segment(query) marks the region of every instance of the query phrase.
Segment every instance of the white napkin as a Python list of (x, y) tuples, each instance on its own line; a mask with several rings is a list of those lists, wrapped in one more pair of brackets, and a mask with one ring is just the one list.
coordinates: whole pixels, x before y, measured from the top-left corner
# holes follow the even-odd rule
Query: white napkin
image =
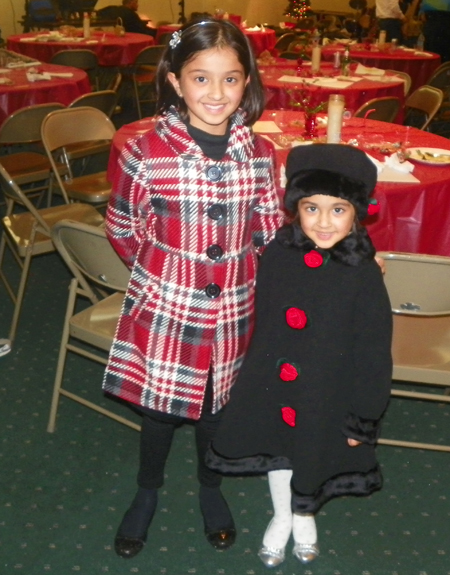
[(279, 183), (280, 187), (284, 189), (286, 186), (287, 181), (286, 174), (285, 166), (283, 163), (280, 168), (280, 172)]
[(366, 153), (367, 157), (373, 162), (377, 169), (377, 181), (380, 182), (418, 183), (420, 181), (411, 173), (414, 168), (414, 166), (409, 162), (400, 163), (396, 153), (392, 154), (390, 157), (386, 157), (384, 163), (377, 160), (377, 159)]
[(46, 73), (33, 73), (27, 72), (26, 76), (28, 81), (31, 82), (39, 81), (44, 80), (51, 80), (51, 78), (50, 74)]
[(361, 65), (363, 64), (358, 63), (355, 72), (356, 74), (363, 75), (367, 74), (370, 75), (381, 76), (385, 75), (385, 70), (380, 69), (373, 67), (368, 67)]
[(261, 120), (254, 123), (253, 127), (253, 131), (257, 133), (279, 133), (283, 131), (277, 126), (275, 122), (271, 121), (261, 121)]
[(411, 173), (414, 169), (414, 165), (408, 161), (400, 162), (397, 153), (394, 153), (389, 156), (385, 157), (385, 165), (393, 169), (402, 173)]
[(23, 68), (38, 65), (41, 63), (38, 61), (31, 61), (29, 62), (11, 62), (7, 64), (7, 68), (12, 69), (19, 68)]
[(261, 28), (258, 26), (253, 26), (255, 27), (249, 27), (245, 29), (248, 31), (261, 31)]
[(285, 75), (281, 77), (277, 79), (277, 80), (281, 82), (294, 83), (303, 83), (305, 80), (305, 78), (295, 76)]
[(414, 51), (414, 55), (416, 56), (420, 56), (431, 57), (434, 55), (432, 54), (427, 52), (419, 51)]
[(84, 43), (89, 44), (97, 44), (100, 42), (97, 40), (88, 40)]
[(64, 78), (71, 78), (73, 77), (73, 73), (66, 73), (60, 72), (62, 73), (52, 72), (47, 72), (45, 73), (51, 77)]
[(346, 81), (340, 80), (333, 78), (315, 78), (311, 79), (306, 79), (305, 82), (310, 85), (313, 85), (328, 88), (337, 88), (344, 89), (348, 87), (353, 84), (353, 81)]
[(0, 77), (0, 84), (3, 85), (9, 85), (14, 83), (8, 78), (4, 77)]
[(34, 37), (23, 37), (25, 38), (20, 38), (19, 41), (22, 42), (33, 42), (37, 39)]

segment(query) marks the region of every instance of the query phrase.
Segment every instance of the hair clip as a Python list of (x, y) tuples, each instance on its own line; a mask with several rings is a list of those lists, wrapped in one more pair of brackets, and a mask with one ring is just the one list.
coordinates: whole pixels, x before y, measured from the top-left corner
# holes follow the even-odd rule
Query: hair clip
[(173, 33), (169, 42), (170, 48), (173, 49), (179, 44), (181, 40), (182, 32), (183, 31), (179, 30), (174, 32)]

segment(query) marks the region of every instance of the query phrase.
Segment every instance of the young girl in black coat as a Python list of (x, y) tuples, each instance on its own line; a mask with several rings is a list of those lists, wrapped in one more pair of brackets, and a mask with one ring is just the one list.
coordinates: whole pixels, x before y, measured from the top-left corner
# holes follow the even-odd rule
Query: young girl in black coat
[(375, 250), (366, 231), (359, 222), (379, 208), (369, 197), (376, 184), (376, 168), (364, 153), (355, 148), (338, 144), (319, 144), (294, 148), (289, 154), (286, 167), (287, 185), (285, 207), (293, 216), (293, 222), (282, 227), (263, 253), (258, 270), (256, 296), (256, 321), (252, 341), (235, 385), (220, 428), (207, 457), (207, 464), (221, 472), (238, 474), (267, 472), (275, 514), (265, 533), (259, 556), (266, 566), (275, 567), (284, 561), (286, 547), (292, 531), (294, 540), (293, 554), (303, 563), (311, 562), (319, 553), (314, 515), (331, 498), (343, 495), (368, 495), (382, 486), (382, 479), (375, 453), (381, 418), (389, 400), (392, 369), (391, 350), (391, 309), (380, 268), (374, 258)]

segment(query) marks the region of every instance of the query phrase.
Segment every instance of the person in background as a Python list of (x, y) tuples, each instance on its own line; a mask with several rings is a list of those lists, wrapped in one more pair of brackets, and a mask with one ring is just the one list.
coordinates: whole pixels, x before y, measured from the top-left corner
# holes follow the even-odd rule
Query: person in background
[(234, 543), (236, 532), (233, 518), (220, 489), (222, 476), (206, 467), (205, 454), (217, 428), (251, 336), (257, 258), (284, 220), (276, 191), (273, 146), (252, 131), (251, 127), (264, 111), (264, 91), (251, 46), (242, 31), (231, 22), (204, 16), (174, 32), (159, 64), (156, 77), (158, 98), (155, 129), (128, 141), (123, 148), (106, 215), (106, 233), (113, 246), (132, 273), (105, 374), (103, 390), (132, 404), (143, 414), (140, 441), (140, 461), (137, 493), (121, 522), (115, 538), (115, 553), (127, 559), (142, 551), (157, 504), (158, 492), (164, 481), (164, 470), (175, 429), (188, 421), (194, 426), (198, 458), (199, 502), (207, 541), (216, 549), (225, 550)]
[(425, 20), (423, 29), (423, 33), (425, 38), (424, 49), (439, 54), (441, 57), (441, 63), (450, 61), (450, 0), (422, 0), (420, 8), (420, 14), (422, 14)]
[(376, 14), (379, 24), (379, 29), (386, 31), (386, 41), (389, 42), (393, 39), (397, 39), (399, 43), (402, 43), (403, 38), (401, 28), (405, 18), (399, 4), (399, 0), (376, 0)]
[(121, 17), (123, 26), (126, 32), (145, 34), (155, 37), (156, 35), (157, 29), (149, 26), (145, 21), (141, 19), (138, 13), (138, 0), (122, 0), (122, 6), (117, 7), (116, 14), (117, 12), (117, 17)]

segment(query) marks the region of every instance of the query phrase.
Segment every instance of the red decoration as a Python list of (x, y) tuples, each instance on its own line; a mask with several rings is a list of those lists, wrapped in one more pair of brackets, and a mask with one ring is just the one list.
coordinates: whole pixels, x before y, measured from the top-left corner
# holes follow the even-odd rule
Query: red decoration
[(284, 381), (294, 381), (298, 376), (298, 372), (295, 366), (291, 364), (287, 363), (283, 363), (280, 367), (280, 378)]
[(291, 328), (298, 329), (302, 329), (306, 326), (307, 322), (307, 317), (304, 311), (298, 308), (292, 307), (286, 311), (286, 321)]
[(304, 255), (304, 259), (305, 263), (308, 267), (315, 268), (319, 267), (321, 266), (323, 262), (323, 258), (321, 254), (315, 250), (311, 250), (310, 252)]
[(373, 215), (379, 212), (380, 210), (380, 206), (376, 200), (371, 200), (368, 206), (368, 216)]
[(283, 407), (282, 409), (281, 407), (282, 417), (283, 421), (287, 424), (292, 427), (295, 427), (296, 412), (293, 408), (289, 407)]

